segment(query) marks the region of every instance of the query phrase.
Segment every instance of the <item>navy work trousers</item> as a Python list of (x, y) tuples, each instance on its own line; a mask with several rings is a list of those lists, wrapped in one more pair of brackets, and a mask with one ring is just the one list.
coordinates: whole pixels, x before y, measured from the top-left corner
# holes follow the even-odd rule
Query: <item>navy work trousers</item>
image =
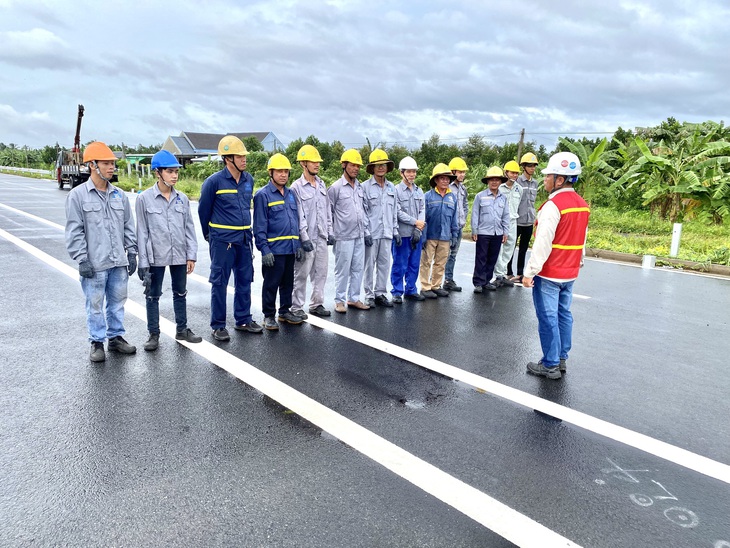
[(294, 277), (294, 270), (295, 254), (274, 255), (275, 262), (272, 267), (262, 266), (263, 281), (262, 294), (262, 309), (265, 317), (273, 317), (276, 310), (276, 296), (278, 290), (279, 296), (279, 315), (289, 311), (292, 304), (292, 296)]
[(473, 283), (475, 287), (484, 286), (492, 279), (494, 270), (501, 248), (503, 235), (477, 235), (475, 263), (473, 277)]
[(209, 246), (210, 250), (211, 262), (209, 282), (211, 283), (211, 328), (215, 330), (226, 326), (226, 306), (228, 282), (232, 271), (234, 278), (234, 317), (236, 325), (248, 324), (253, 320), (250, 312), (251, 302), (251, 284), (253, 280), (253, 270), (252, 251), (250, 243), (250, 237), (247, 237), (243, 245), (229, 243), (211, 238)]

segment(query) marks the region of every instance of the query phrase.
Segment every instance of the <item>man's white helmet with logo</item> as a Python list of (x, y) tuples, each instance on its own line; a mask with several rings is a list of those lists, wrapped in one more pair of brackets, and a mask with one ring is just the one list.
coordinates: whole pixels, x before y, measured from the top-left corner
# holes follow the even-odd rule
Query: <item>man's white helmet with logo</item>
[(399, 170), (403, 170), (412, 169), (417, 170), (418, 168), (415, 159), (409, 156), (406, 156), (400, 161), (399, 166)]
[(581, 172), (581, 166), (579, 158), (575, 154), (568, 152), (559, 152), (550, 157), (547, 166), (542, 170), (542, 174), (546, 175), (550, 174), (567, 176), (567, 178), (575, 180)]

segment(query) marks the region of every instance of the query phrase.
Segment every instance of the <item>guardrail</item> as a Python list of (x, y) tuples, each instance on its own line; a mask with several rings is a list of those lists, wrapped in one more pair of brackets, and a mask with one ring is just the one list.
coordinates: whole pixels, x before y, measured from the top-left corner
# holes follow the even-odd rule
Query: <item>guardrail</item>
[(45, 170), (29, 168), (20, 167), (0, 166), (0, 171), (6, 171), (22, 173), (28, 173), (52, 176), (54, 175), (54, 172), (50, 170)]

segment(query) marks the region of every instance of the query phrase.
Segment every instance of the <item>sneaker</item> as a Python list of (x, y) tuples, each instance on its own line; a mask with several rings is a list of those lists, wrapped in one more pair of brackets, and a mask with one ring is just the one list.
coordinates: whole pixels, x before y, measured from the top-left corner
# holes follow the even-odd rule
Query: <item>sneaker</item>
[(438, 297), (449, 297), (449, 293), (447, 290), (440, 288), (436, 288), (432, 290)]
[(177, 340), (183, 340), (190, 343), (198, 343), (202, 342), (202, 337), (196, 335), (191, 329), (187, 328), (177, 332), (175, 338)]
[(400, 295), (394, 295), (392, 301), (392, 303), (397, 304), (402, 304), (403, 302), (403, 297)]
[(304, 320), (308, 319), (308, 315), (304, 311), (300, 309), (298, 310), (290, 309), (290, 312), (295, 315), (299, 317), (303, 320)]
[(481, 286), (475, 286), (473, 292), (479, 294), (483, 292), (483, 287)]
[(487, 283), (487, 284), (483, 286), (484, 290), (492, 291), (496, 291), (498, 287), (491, 283)]
[(269, 316), (264, 318), (264, 328), (267, 330), (272, 331), (279, 330), (279, 325), (276, 320), (273, 316)]
[(218, 341), (225, 342), (229, 341), (230, 337), (229, 333), (225, 327), (221, 328), (215, 329), (212, 333), (213, 338)]
[(425, 298), (426, 299), (436, 299), (439, 297), (438, 296), (434, 291), (430, 290), (425, 290), (427, 291), (421, 291), (421, 296)]
[(154, 351), (158, 349), (159, 343), (159, 333), (150, 333), (148, 340), (144, 343), (143, 347), (145, 351)]
[(136, 353), (136, 347), (130, 344), (121, 336), (116, 336), (118, 337), (111, 338), (108, 343), (108, 350), (118, 352), (124, 354), (132, 354)]
[(263, 328), (259, 324), (252, 320), (250, 323), (246, 324), (235, 325), (234, 330), (241, 331), (251, 333), (263, 333)]
[(323, 307), (323, 305), (319, 305), (317, 306), (309, 309), (309, 313), (319, 317), (329, 317), (331, 316), (331, 312)]
[(559, 369), (561, 372), (565, 372), (567, 369), (567, 359), (563, 358), (560, 358)]
[(379, 306), (386, 307), (393, 307), (393, 303), (384, 295), (379, 295), (374, 299), (374, 303)]
[(551, 367), (547, 367), (539, 361), (538, 363), (532, 362), (527, 363), (527, 369), (529, 373), (539, 376), (543, 376), (555, 380), (561, 379), (562, 376), (560, 371), (559, 366)]
[(458, 286), (453, 280), (446, 280), (443, 286), (443, 289), (446, 290), (451, 291), (460, 292), (462, 291), (462, 287)]
[(364, 303), (366, 305), (370, 308), (374, 308), (375, 306), (375, 299), (373, 298), (369, 298), (365, 300)]
[(95, 362), (101, 362), (105, 361), (105, 354), (103, 342), (95, 341), (91, 342), (90, 357), (90, 361)]
[(343, 313), (343, 314), (347, 312), (347, 307), (346, 309), (345, 303), (340, 302), (336, 302), (335, 307), (335, 311), (339, 313)]
[(497, 288), (499, 288), (503, 286), (503, 283), (501, 278), (495, 278), (491, 283)]
[(367, 304), (360, 301), (354, 302), (349, 301), (348, 300), (347, 305), (349, 308), (353, 308), (361, 310), (369, 310), (370, 308), (371, 307)]
[(291, 311), (287, 311), (283, 313), (279, 313), (278, 317), (278, 321), (288, 323), (294, 325), (299, 325), (303, 322), (303, 318), (295, 314), (294, 315)]
[(405, 295), (405, 299), (415, 301), (423, 301), (427, 298), (422, 294), (418, 293), (414, 293), (412, 294), (407, 294)]
[(511, 279), (504, 277), (499, 278), (499, 282), (500, 281), (502, 286), (509, 287), (514, 287), (514, 283)]

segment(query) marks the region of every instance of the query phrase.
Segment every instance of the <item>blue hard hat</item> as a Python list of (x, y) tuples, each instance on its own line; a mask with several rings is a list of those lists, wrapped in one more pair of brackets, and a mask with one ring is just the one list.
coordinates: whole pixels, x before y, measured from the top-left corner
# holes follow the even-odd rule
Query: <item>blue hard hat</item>
[(180, 163), (179, 164), (174, 155), (170, 152), (166, 150), (161, 150), (154, 154), (151, 161), (151, 165), (152, 169), (167, 168), (176, 168), (182, 167)]

